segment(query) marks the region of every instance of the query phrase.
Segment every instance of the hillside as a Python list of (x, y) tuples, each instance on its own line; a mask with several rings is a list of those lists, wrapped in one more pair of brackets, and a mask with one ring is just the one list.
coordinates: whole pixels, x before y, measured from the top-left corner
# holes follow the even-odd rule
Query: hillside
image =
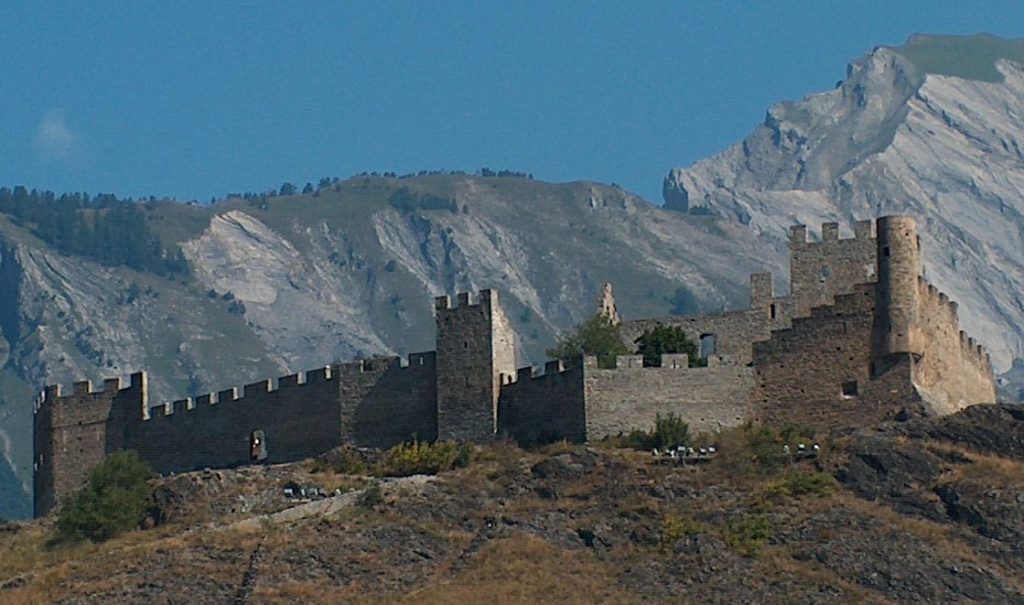
[[(593, 312), (601, 283), (614, 282), (621, 311), (629, 317), (738, 306), (746, 303), (748, 272), (781, 269), (782, 249), (766, 248), (751, 233), (727, 220), (667, 212), (617, 187), (588, 183), (551, 184), (518, 177), (478, 177), (461, 174), (436, 174), (410, 178), (358, 177), (302, 195), (226, 199), (205, 207), (154, 201), (142, 205), (146, 224), (169, 250), (181, 246), (189, 272), (159, 275), (122, 266), (107, 266), (85, 256), (60, 254), (36, 235), (31, 225), (0, 218), (0, 364), (0, 444), (24, 486), (29, 483), (32, 399), (39, 386), (149, 371), (152, 403), (221, 389), (342, 360), (387, 353), (400, 354), (433, 349), (433, 295), (493, 287), (501, 290), (502, 304), (520, 336), (520, 363), (539, 363), (557, 334)], [(0, 517), (20, 517), (28, 514), (26, 491), (17, 488), (11, 469), (0, 463)]]
[(665, 207), (686, 212), (707, 212), (736, 219), (768, 241), (780, 242), (787, 224), (801, 222), (814, 226), (833, 219), (849, 226), (852, 220), (902, 212), (919, 218), (927, 278), (961, 305), (961, 326), (989, 348), (998, 373), (1008, 371), (1014, 358), (1024, 357), (1024, 260), (1020, 252), (1024, 244), (1024, 120), (1024, 42), (983, 35), (961, 37), (918, 35), (899, 48), (880, 47), (849, 65), (846, 77), (834, 90), (771, 106), (764, 121), (745, 140), (710, 158), (670, 172), (664, 183)]
[[(0, 603), (380, 603), (512, 603), (535, 602), (596, 603), (1024, 603), (1021, 501), (1024, 497), (1024, 412), (1019, 407), (975, 406), (956, 415), (815, 436), (754, 426), (703, 439), (718, 444), (718, 455), (708, 463), (682, 465), (664, 457), (597, 444), (591, 447), (556, 444), (531, 452), (500, 444), (479, 448), (467, 467), (437, 475), (382, 480), (380, 497), (372, 497), (377, 478), (339, 472), (352, 467), (352, 451), (297, 464), (189, 473), (155, 480), (157, 503), (151, 516), (157, 527), (132, 532), (101, 545), (49, 545), (49, 520), (0, 525)], [(341, 495), (304, 503), (286, 498), (282, 489), (292, 481), (340, 491)], [(820, 456), (800, 460), (783, 453), (783, 443), (821, 442)]]

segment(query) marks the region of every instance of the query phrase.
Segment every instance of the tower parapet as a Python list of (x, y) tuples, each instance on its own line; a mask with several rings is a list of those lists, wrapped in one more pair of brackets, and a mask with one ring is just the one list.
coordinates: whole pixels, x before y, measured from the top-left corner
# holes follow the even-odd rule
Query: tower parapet
[(71, 394), (64, 394), (59, 384), (47, 386), (36, 403), (33, 422), (34, 516), (44, 515), (81, 484), (92, 467), (99, 463), (107, 454), (125, 448), (127, 426), (132, 420), (141, 419), (148, 405), (148, 385), (146, 373), (132, 374), (130, 386), (123, 388), (119, 378), (104, 381), (104, 390), (95, 390), (89, 380), (74, 383)]

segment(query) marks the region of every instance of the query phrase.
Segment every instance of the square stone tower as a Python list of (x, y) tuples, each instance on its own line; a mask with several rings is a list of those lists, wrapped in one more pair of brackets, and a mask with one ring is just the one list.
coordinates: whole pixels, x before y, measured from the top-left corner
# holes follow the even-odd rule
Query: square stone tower
[(497, 408), (501, 385), (512, 380), (516, 372), (514, 333), (499, 304), (497, 291), (483, 289), (479, 294), (479, 301), (474, 304), (469, 293), (460, 293), (457, 297), (458, 305), (453, 308), (450, 296), (437, 297), (435, 301), (437, 331), (436, 336), (438, 415), (438, 438), (442, 440), (485, 441), (493, 438), (497, 425)]

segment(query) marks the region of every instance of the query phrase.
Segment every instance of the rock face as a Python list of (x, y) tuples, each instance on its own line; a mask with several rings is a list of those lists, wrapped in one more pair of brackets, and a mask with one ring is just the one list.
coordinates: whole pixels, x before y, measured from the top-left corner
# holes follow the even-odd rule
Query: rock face
[[(769, 109), (765, 120), (749, 137), (715, 156), (669, 173), (663, 186), (666, 208), (732, 217), (771, 242), (785, 238), (785, 227), (798, 221), (813, 226), (835, 219), (849, 227), (853, 220), (898, 212), (915, 216), (921, 228), (927, 278), (961, 304), (961, 325), (990, 349), (997, 371), (1006, 371), (1014, 358), (1024, 356), (1024, 258), (1021, 254), (1024, 238), (1024, 74), (1020, 41), (1006, 41), (986, 36), (963, 38), (917, 36), (900, 48), (879, 48), (849, 65), (847, 78), (833, 91), (812, 95), (799, 102), (782, 102)], [(969, 68), (936, 70), (936, 61), (952, 48)]]
[(173, 279), (60, 255), (19, 226), (0, 218), (0, 449), (12, 465), (0, 464), (0, 517), (27, 516), (24, 486), (30, 479), (32, 401), (41, 385), (117, 376), (146, 368), (150, 375), (151, 403), (217, 390), (357, 357), (415, 352), (434, 349), (433, 295), (498, 288), (505, 312), (518, 334), (519, 363), (539, 362), (557, 334), (594, 311), (594, 302), (604, 282), (613, 282), (625, 316), (663, 315), (682, 301), (694, 308), (717, 309), (745, 304), (749, 272), (780, 269), (782, 254), (759, 243), (754, 235), (729, 220), (689, 216), (661, 209), (619, 188), (587, 183), (556, 185), (520, 178), (481, 178), (464, 175), (435, 175), (418, 178), (356, 178), (308, 195), (245, 201), (231, 198), (208, 207), (156, 204), (146, 205), (147, 223), (165, 240), (179, 243), (189, 263), (190, 277)]

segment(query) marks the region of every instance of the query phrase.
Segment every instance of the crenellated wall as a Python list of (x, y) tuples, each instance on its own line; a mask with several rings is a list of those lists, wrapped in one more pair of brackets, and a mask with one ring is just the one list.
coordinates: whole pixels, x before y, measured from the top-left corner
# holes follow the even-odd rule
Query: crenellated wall
[(134, 450), (159, 473), (177, 472), (209, 467), (226, 467), (252, 462), (250, 446), (253, 431), (264, 431), (268, 462), (281, 462), (299, 459), (320, 453), (340, 444), (339, 420), (342, 414), (341, 381), (330, 366), (279, 378), (276, 385), (267, 380), (245, 385), (242, 389), (232, 388), (151, 408), (147, 417), (134, 418), (127, 427), (127, 448)]
[(687, 422), (694, 431), (714, 431), (739, 424), (747, 417), (747, 407), (753, 385), (753, 370), (719, 356), (710, 356), (708, 367), (689, 368), (687, 356), (664, 354), (661, 367), (644, 367), (641, 355), (618, 356), (615, 369), (598, 368), (596, 357), (581, 357), (564, 367), (560, 362), (547, 362), (544, 375), (535, 375), (530, 367), (519, 370), (516, 380), (502, 389), (500, 427), (502, 433), (523, 444), (544, 443), (562, 439), (581, 442), (654, 427), (658, 415), (675, 414)]
[(959, 329), (958, 305), (920, 277), (918, 283), (917, 335), (921, 352), (913, 367), (913, 383), (923, 399), (935, 413), (946, 414), (953, 413), (971, 404), (996, 402), (996, 388), (989, 356), (981, 346)]
[(643, 367), (641, 356), (620, 357), (615, 369), (598, 369), (595, 357), (586, 358), (584, 366), (585, 424), (586, 439), (596, 439), (637, 429), (648, 430), (654, 427), (657, 415), (675, 414), (687, 422), (692, 432), (715, 431), (740, 424), (748, 417), (748, 408), (753, 385), (753, 369), (719, 356), (708, 357), (708, 367), (689, 367), (685, 355), (663, 355), (662, 367)]
[(434, 352), (409, 354), (407, 365), (403, 366), (399, 357), (376, 358), (335, 367), (341, 383), (341, 441), (363, 447), (387, 448), (412, 438), (431, 441), (437, 439), (437, 390), (436, 357)]
[(853, 238), (839, 238), (838, 223), (822, 223), (820, 241), (814, 242), (808, 241), (806, 227), (801, 224), (790, 228), (790, 295), (793, 318), (808, 315), (812, 307), (830, 304), (835, 296), (851, 292), (857, 285), (876, 281), (877, 275), (877, 245), (872, 233), (872, 221), (859, 221), (855, 223)]
[(895, 356), (883, 361), (873, 361), (875, 314), (875, 284), (861, 284), (854, 293), (838, 296), (834, 305), (813, 307), (809, 317), (793, 319), (792, 328), (774, 331), (770, 340), (754, 344), (754, 365), (756, 376), (752, 417), (759, 421), (772, 424), (796, 423), (825, 429), (846, 424), (866, 424), (892, 418), (898, 411), (918, 398), (910, 381), (911, 363), (909, 355)]
[(519, 368), (515, 379), (502, 387), (499, 403), (499, 434), (510, 437), (523, 444), (547, 443), (563, 439), (575, 442), (586, 441), (583, 360), (579, 358), (566, 365), (559, 361), (548, 361), (542, 375), (535, 374), (532, 367)]

